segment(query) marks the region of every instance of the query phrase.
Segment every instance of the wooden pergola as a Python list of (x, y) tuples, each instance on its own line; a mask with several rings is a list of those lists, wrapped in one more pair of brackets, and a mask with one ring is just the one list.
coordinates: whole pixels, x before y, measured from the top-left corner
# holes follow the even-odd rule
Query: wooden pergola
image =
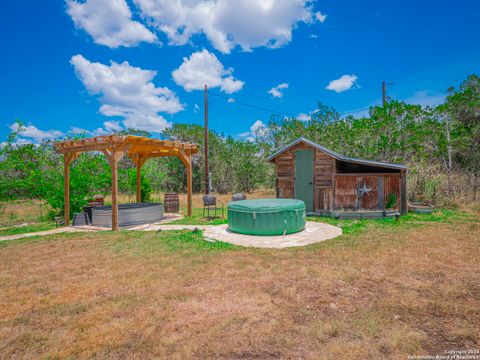
[(55, 150), (59, 153), (64, 155), (64, 207), (65, 225), (69, 225), (70, 219), (70, 165), (82, 152), (95, 151), (102, 151), (109, 162), (112, 173), (112, 230), (117, 230), (118, 226), (118, 204), (117, 200), (118, 188), (118, 163), (126, 154), (136, 164), (136, 202), (141, 203), (141, 169), (146, 160), (150, 158), (169, 156), (175, 156), (179, 158), (185, 166), (187, 174), (187, 215), (191, 217), (192, 211), (192, 155), (198, 152), (198, 147), (196, 144), (165, 140), (152, 139), (138, 136), (127, 136), (112, 135), (108, 136), (99, 136), (91, 138), (64, 141), (55, 143)]

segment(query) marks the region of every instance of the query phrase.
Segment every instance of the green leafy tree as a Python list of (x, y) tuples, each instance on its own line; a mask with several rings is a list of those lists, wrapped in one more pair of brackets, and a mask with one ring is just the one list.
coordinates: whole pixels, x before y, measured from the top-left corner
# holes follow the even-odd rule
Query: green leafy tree
[[(299, 137), (305, 137), (348, 156), (404, 163), (409, 166), (409, 192), (412, 198), (431, 203), (449, 203), (460, 194), (464, 200), (468, 194), (469, 200), (478, 202), (478, 190), (480, 184), (480, 79), (477, 75), (471, 75), (456, 88), (450, 88), (444, 103), (435, 108), (409, 104), (393, 100), (382, 106), (370, 107), (369, 116), (357, 118), (351, 116), (343, 117), (334, 109), (319, 102), (307, 121), (274, 115), (266, 125), (260, 127), (245, 141), (242, 137), (236, 138), (209, 130), (209, 159), (212, 187), (215, 192), (251, 191), (263, 187), (272, 188), (274, 184), (274, 167), (265, 161), (270, 154)], [(0, 148), (0, 200), (7, 201), (22, 198), (42, 198), (50, 207), (52, 216), (63, 213), (63, 157), (55, 152), (51, 141), (44, 141), (38, 144), (27, 144), (22, 138), (23, 124), (19, 121)], [(109, 194), (111, 185), (111, 170), (102, 153), (83, 153), (71, 165), (71, 212), (79, 212), (88, 198), (97, 193)], [(186, 192), (186, 172), (184, 166), (176, 156), (148, 160), (142, 170), (142, 197), (147, 200), (151, 191), (159, 192), (168, 191)], [(202, 126), (191, 124), (175, 124), (164, 131), (163, 138), (199, 144), (199, 153), (193, 157), (193, 191), (198, 192), (204, 191), (204, 130)], [(119, 192), (129, 194), (135, 193), (134, 179), (135, 165), (126, 155), (119, 163)], [(120, 135), (151, 136), (146, 132), (135, 128), (116, 132)], [(82, 138), (88, 134), (79, 134), (74, 138)]]

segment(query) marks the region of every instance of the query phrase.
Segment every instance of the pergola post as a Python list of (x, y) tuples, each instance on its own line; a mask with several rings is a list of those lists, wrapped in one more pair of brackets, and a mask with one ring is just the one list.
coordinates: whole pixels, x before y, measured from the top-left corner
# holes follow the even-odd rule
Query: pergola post
[(112, 191), (112, 231), (116, 231), (118, 228), (118, 203), (117, 199), (118, 193), (118, 174), (117, 163), (115, 160), (115, 151), (112, 155), (113, 161), (111, 162), (112, 180), (111, 193)]
[(139, 156), (137, 156), (134, 160), (134, 162), (136, 166), (136, 200), (137, 204), (142, 202), (141, 193), (141, 170), (146, 160), (146, 159)]
[(70, 154), (64, 154), (64, 222), (65, 226), (68, 226), (70, 222), (70, 167), (69, 160)]
[(186, 169), (187, 181), (187, 216), (192, 216), (192, 184), (193, 180), (192, 179), (192, 164), (191, 157), (190, 153), (185, 153), (185, 152), (181, 150), (177, 153), (180, 160), (181, 160), (184, 165)]
[(112, 195), (112, 231), (118, 230), (118, 203), (117, 199), (118, 193), (118, 161), (124, 156), (124, 151), (120, 151), (113, 149), (111, 150), (105, 150), (103, 151), (105, 155), (109, 161), (111, 169), (112, 177), (112, 184), (111, 189)]
[(192, 164), (190, 156), (188, 160), (187, 171), (187, 216), (192, 216)]
[(78, 156), (77, 153), (65, 153), (64, 156), (64, 223), (67, 227), (70, 223), (70, 165), (76, 158)]
[(139, 163), (140, 162), (137, 162), (136, 167), (136, 201), (137, 203), (141, 203), (142, 202), (141, 195), (141, 167)]

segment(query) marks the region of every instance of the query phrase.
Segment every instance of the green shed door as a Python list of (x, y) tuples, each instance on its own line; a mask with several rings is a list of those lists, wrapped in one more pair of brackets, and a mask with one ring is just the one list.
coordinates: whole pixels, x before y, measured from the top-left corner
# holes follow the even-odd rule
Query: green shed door
[(314, 173), (313, 175), (314, 161), (314, 152), (311, 150), (296, 150), (295, 155), (295, 182), (294, 186), (295, 194), (295, 198), (301, 200), (305, 202), (307, 212), (313, 212), (313, 197), (314, 199), (313, 185)]

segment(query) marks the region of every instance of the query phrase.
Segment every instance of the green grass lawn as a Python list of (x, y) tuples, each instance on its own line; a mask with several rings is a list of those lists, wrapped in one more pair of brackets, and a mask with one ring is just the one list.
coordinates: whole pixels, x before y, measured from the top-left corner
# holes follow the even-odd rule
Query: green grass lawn
[(135, 232), (135, 241), (132, 241), (132, 231), (120, 231), (118, 240), (113, 244), (115, 251), (120, 253), (127, 252), (136, 255), (142, 256), (157, 252), (161, 250), (170, 253), (175, 253), (188, 256), (191, 255), (200, 255), (204, 253), (236, 249), (241, 248), (234, 245), (226, 243), (205, 241), (201, 231), (181, 230), (173, 231), (147, 232)]
[[(394, 218), (390, 217), (383, 219), (374, 219), (376, 220), (367, 219), (339, 220), (327, 217), (317, 217), (311, 216), (307, 217), (307, 221), (311, 221), (322, 222), (337, 226), (342, 228), (344, 234), (354, 233), (371, 228), (382, 228), (404, 229), (434, 222), (445, 223), (450, 223), (463, 220), (468, 221), (475, 218), (472, 213), (456, 210), (439, 210), (429, 214), (418, 214), (411, 212), (404, 216), (401, 216), (398, 221)], [(187, 216), (170, 224), (203, 225), (218, 225), (227, 223), (227, 211), (223, 219), (221, 216), (221, 211), (217, 211), (217, 218), (203, 218), (203, 208), (194, 208), (192, 217)]]
[[(326, 217), (307, 217), (308, 221), (322, 222), (341, 227), (344, 235), (354, 235), (372, 229), (382, 229), (394, 231), (400, 231), (425, 224), (434, 223), (451, 223), (459, 221), (468, 222), (477, 219), (473, 214), (456, 210), (440, 210), (430, 214), (422, 214), (410, 213), (402, 217), (397, 221), (393, 218), (389, 218), (373, 220), (366, 219), (348, 220), (339, 220)], [(226, 212), (224, 218), (221, 217), (221, 211), (217, 211), (217, 218), (203, 218), (203, 208), (194, 208), (192, 216), (183, 218), (170, 223), (170, 224), (199, 225), (218, 225), (227, 223)], [(5, 236), (50, 230), (55, 228), (55, 224), (48, 222), (40, 222), (22, 226), (12, 226), (0, 229), (0, 236)]]
[(50, 222), (42, 222), (40, 223), (35, 223), (22, 226), (11, 226), (0, 229), (0, 236), (4, 236), (21, 234), (41, 231), (50, 230), (55, 228), (55, 224)]
[[(417, 214), (411, 211), (406, 215), (400, 217), (398, 221), (392, 217), (381, 219), (363, 219), (339, 220), (327, 217), (321, 217), (311, 216), (307, 217), (307, 221), (322, 222), (337, 226), (342, 228), (344, 234), (352, 234), (372, 228), (380, 228), (405, 229), (434, 222), (443, 223), (452, 223), (458, 221), (472, 221), (477, 218), (471, 213), (458, 210), (438, 210), (430, 214)], [(224, 219), (221, 216), (221, 211), (217, 211), (217, 217), (209, 219), (203, 217), (203, 209), (194, 207), (192, 216), (183, 218), (179, 220), (172, 222), (172, 224), (205, 225), (213, 225), (228, 224), (226, 210)]]
[[(203, 217), (203, 208), (193, 208), (192, 211), (192, 216), (186, 216), (183, 218), (170, 223), (171, 224), (176, 224), (199, 225), (218, 225), (227, 223), (227, 211), (225, 207), (224, 215), (223, 219), (221, 209), (217, 211), (217, 216), (214, 218), (209, 218)], [(213, 215), (213, 212), (210, 213)]]
[(339, 220), (327, 217), (307, 217), (308, 221), (324, 222), (342, 228), (343, 234), (355, 234), (370, 229), (380, 229), (403, 230), (431, 223), (453, 223), (459, 221), (465, 222), (474, 221), (478, 221), (478, 218), (471, 213), (455, 210), (439, 210), (429, 214), (417, 214), (413, 212), (410, 212), (406, 215), (402, 216), (397, 220), (392, 217), (381, 219), (357, 219)]

